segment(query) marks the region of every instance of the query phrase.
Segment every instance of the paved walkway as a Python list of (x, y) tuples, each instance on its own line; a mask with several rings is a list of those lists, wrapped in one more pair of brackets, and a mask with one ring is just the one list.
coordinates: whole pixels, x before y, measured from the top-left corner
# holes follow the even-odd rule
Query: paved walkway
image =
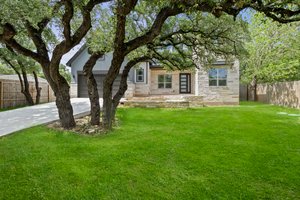
[[(28, 107), (27, 107), (1, 112), (0, 113), (0, 137), (23, 129), (52, 122), (58, 120), (59, 118), (55, 102), (51, 103), (42, 104)], [(74, 115), (83, 114), (89, 112), (90, 108), (90, 104), (88, 98), (72, 98), (71, 101), (73, 107)]]

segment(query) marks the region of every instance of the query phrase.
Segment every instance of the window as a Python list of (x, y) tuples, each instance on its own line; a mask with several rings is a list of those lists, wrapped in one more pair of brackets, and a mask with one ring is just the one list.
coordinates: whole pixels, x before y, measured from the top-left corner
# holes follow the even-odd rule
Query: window
[(217, 69), (210, 69), (209, 72), (209, 86), (226, 86), (227, 84), (227, 69), (221, 68)]
[(172, 75), (168, 74), (164, 74), (166, 75), (158, 75), (158, 88), (172, 88)]
[(136, 82), (144, 82), (144, 69), (140, 68), (138, 69), (136, 69)]

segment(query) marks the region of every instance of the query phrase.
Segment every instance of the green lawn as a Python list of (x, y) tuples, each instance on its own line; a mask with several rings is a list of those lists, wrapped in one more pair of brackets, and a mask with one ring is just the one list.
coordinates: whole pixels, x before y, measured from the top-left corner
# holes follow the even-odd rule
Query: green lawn
[(25, 107), (28, 105), (23, 105), (25, 106), (19, 106), (6, 108), (2, 108), (2, 110), (0, 107), (0, 112), (12, 110)]
[(84, 136), (66, 132), (61, 132), (50, 130), (45, 127), (35, 127), (0, 139), (0, 199), (144, 199), (277, 199), (300, 199), (300, 117), (277, 114), (283, 112), (300, 114), (300, 110), (295, 110), (267, 105), (246, 103), (239, 107), (222, 107), (191, 109), (119, 109), (120, 126), (113, 133), (103, 136)]

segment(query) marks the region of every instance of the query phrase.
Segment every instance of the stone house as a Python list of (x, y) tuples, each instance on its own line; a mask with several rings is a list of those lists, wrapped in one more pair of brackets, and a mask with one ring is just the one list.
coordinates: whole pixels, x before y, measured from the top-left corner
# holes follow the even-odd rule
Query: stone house
[[(227, 64), (223, 61), (219, 61), (213, 64), (210, 69), (205, 69), (199, 64), (198, 69), (195, 69), (187, 71), (169, 71), (157, 65), (154, 65), (149, 62), (142, 63), (137, 67), (132, 69), (129, 74), (128, 81), (128, 89), (124, 97), (128, 99), (138, 97), (169, 96), (183, 97), (181, 96), (199, 101), (205, 105), (235, 105), (239, 103), (239, 62), (237, 59), (234, 63)], [(82, 72), (84, 64), (90, 56), (85, 45), (66, 63), (71, 69), (73, 81), (77, 87), (77, 94), (74, 96), (81, 97), (88, 97), (87, 87), (85, 79)], [(98, 90), (101, 98), (103, 95), (103, 81), (108, 70), (112, 59), (112, 53), (107, 53), (97, 61), (93, 71), (98, 85)], [(120, 73), (115, 82), (113, 88), (114, 94), (118, 89), (119, 83), (122, 75)], [(126, 59), (122, 65), (121, 72), (127, 62)]]

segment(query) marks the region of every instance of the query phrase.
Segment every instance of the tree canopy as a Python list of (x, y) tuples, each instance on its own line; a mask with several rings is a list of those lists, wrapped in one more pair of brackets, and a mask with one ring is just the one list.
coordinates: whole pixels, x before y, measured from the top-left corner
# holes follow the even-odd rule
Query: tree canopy
[(287, 24), (281, 24), (268, 18), (264, 14), (258, 13), (252, 13), (251, 22), (249, 26), (249, 31), (251, 38), (246, 44), (245, 46), (248, 52), (248, 55), (242, 59), (242, 81), (246, 83), (251, 83), (255, 77), (258, 83), (285, 81), (294, 80), (300, 80), (300, 23), (296, 22)]

